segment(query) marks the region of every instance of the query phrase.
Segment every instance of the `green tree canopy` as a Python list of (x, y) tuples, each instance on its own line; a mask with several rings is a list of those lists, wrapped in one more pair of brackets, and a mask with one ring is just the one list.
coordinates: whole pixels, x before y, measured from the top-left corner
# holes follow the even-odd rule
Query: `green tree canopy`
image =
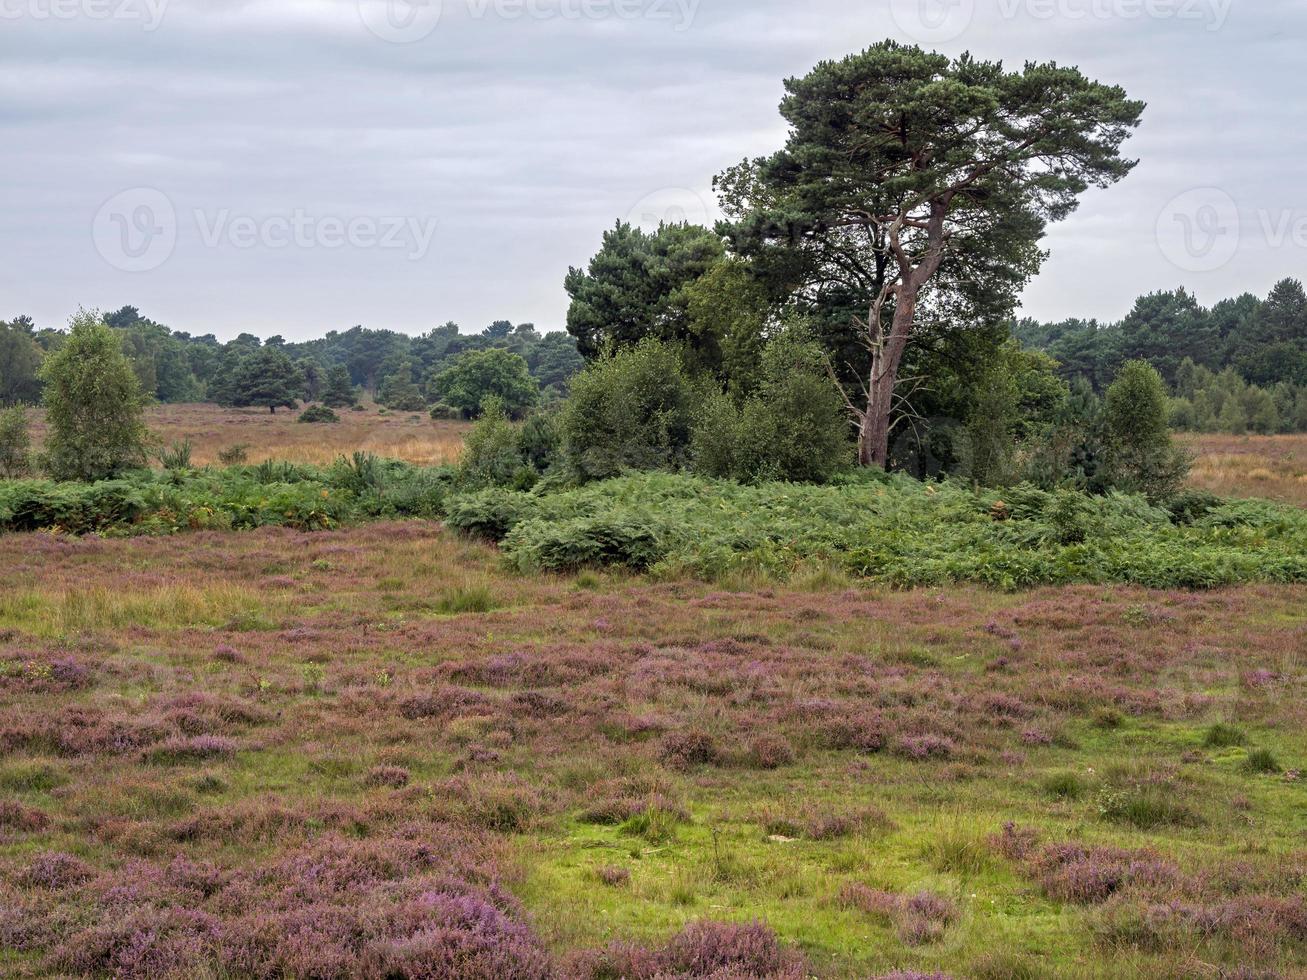
[(303, 391), (304, 382), (301, 372), (286, 352), (276, 347), (264, 347), (242, 360), (237, 367), (233, 380), (234, 402), (238, 407), (267, 407), (273, 415), (278, 407), (296, 408)]
[(97, 312), (80, 311), (72, 320), (66, 341), (45, 361), (42, 373), (45, 384), (43, 395), (49, 429), (45, 444), (45, 467), (55, 479), (94, 481), (109, 478), (125, 470), (145, 465), (147, 457), (147, 433), (143, 418), (145, 398), (138, 379), (123, 352), (121, 335), (106, 325)]
[(497, 398), (503, 410), (510, 416), (517, 417), (536, 404), (539, 398), (539, 388), (529, 371), (527, 363), (521, 356), (499, 347), (462, 353), (434, 379), (433, 388), (438, 399), (472, 417), (479, 416), (488, 398)]
[(32, 323), (27, 317), (18, 317), (11, 323), (0, 322), (0, 406), (33, 403), (39, 400), (41, 392), (41, 366), (44, 354), (36, 339)]
[(1164, 500), (1178, 491), (1188, 471), (1188, 461), (1172, 442), (1168, 418), (1169, 405), (1166, 386), (1158, 370), (1146, 361), (1134, 360), (1124, 365), (1118, 377), (1109, 388), (1105, 397), (1104, 418), (1107, 435), (1109, 481), (1118, 488), (1143, 493), (1156, 500)]
[(924, 327), (964, 328), (1005, 318), (1042, 257), (1037, 245), (1047, 222), (1067, 217), (1089, 185), (1107, 186), (1125, 176), (1134, 165), (1119, 154), (1144, 109), (1118, 88), (1092, 82), (1075, 69), (1034, 63), (1015, 73), (965, 54), (956, 59), (887, 41), (838, 62), (824, 62), (803, 78), (789, 79), (781, 111), (791, 128), (786, 147), (770, 158), (748, 161), (718, 178), (717, 184), (729, 221), (721, 227), (738, 253), (752, 258), (817, 308), (832, 310), (850, 324), (860, 353), (854, 372), (861, 404), (860, 460), (885, 466), (903, 356)]
[(591, 360), (607, 347), (631, 346), (648, 337), (681, 346), (698, 366), (716, 369), (720, 357), (716, 337), (697, 334), (687, 313), (686, 287), (708, 271), (725, 254), (721, 238), (709, 229), (687, 224), (664, 224), (652, 233), (620, 221), (616, 227), (604, 234), (602, 246), (586, 269), (570, 268), (564, 284), (571, 301), (567, 317), (567, 330), (576, 340), (580, 354)]
[(348, 369), (343, 365), (336, 365), (327, 372), (325, 389), (322, 396), (324, 404), (330, 408), (350, 407), (357, 404), (357, 394), (351, 381)]

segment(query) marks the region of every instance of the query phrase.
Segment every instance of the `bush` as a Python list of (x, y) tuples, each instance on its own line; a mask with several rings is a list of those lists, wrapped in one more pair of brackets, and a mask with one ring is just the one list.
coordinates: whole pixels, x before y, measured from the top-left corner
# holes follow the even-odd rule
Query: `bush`
[(1173, 443), (1168, 426), (1168, 398), (1165, 384), (1160, 374), (1147, 361), (1132, 361), (1125, 365), (1107, 392), (1104, 413), (1107, 442), (1107, 474), (1112, 485), (1128, 492), (1141, 493), (1154, 501), (1167, 501), (1178, 493), (1188, 473), (1190, 458)]
[(12, 479), (28, 475), (31, 469), (30, 448), (31, 444), (28, 420), (25, 409), (21, 406), (15, 406), (0, 413), (0, 478)]
[(582, 518), (558, 522), (533, 521), (516, 526), (505, 538), (504, 547), (522, 570), (572, 571), (588, 567), (623, 566), (638, 570), (648, 569), (659, 561), (664, 553), (657, 534), (651, 524), (620, 515)]
[(679, 353), (672, 347), (650, 339), (598, 359), (573, 380), (572, 393), (560, 418), (564, 461), (574, 474), (585, 480), (605, 479), (629, 470), (680, 469), (688, 460), (693, 420), (704, 395), (700, 387), (687, 376)]
[(339, 423), (340, 419), (336, 412), (323, 404), (306, 408), (297, 419), (298, 423), (312, 424), (333, 423)]
[(1012, 590), (1046, 584), (1126, 582), (1153, 588), (1206, 588), (1250, 581), (1307, 582), (1307, 513), (1291, 507), (1264, 503), (1224, 504), (1192, 526), (1176, 526), (1168, 513), (1140, 498), (1117, 494), (1101, 498), (1066, 490), (1051, 495), (1025, 485), (999, 492), (974, 490), (957, 484), (924, 484), (903, 476), (857, 472), (827, 487), (775, 483), (752, 486), (663, 473), (641, 474), (546, 494), (494, 491), (455, 497), (448, 505), (447, 525), (501, 543), (507, 560), (521, 569), (560, 569), (602, 563), (655, 568), (659, 573), (692, 574), (711, 580), (749, 572), (787, 578), (809, 567), (838, 567), (843, 573), (903, 587), (971, 582)]
[(762, 355), (761, 379), (756, 392), (739, 407), (723, 394), (706, 397), (695, 421), (692, 443), (695, 470), (707, 476), (752, 481), (775, 480), (794, 482), (825, 483), (839, 469), (852, 462), (850, 428), (838, 387), (825, 375), (820, 350), (801, 332), (792, 328), (769, 342)]
[(247, 443), (238, 443), (218, 451), (218, 458), (220, 463), (225, 466), (233, 466), (244, 464), (248, 458), (248, 450), (252, 447)]
[(511, 485), (524, 465), (518, 446), (518, 432), (498, 404), (494, 402), (468, 433), (459, 462), (459, 484), (471, 488), (478, 488)]
[(183, 440), (175, 443), (170, 447), (160, 450), (157, 457), (161, 466), (165, 469), (170, 471), (187, 470), (192, 467), (192, 445), (189, 440)]
[(91, 481), (106, 479), (146, 464), (147, 434), (143, 419), (145, 394), (123, 351), (121, 337), (104, 323), (98, 313), (82, 312), (73, 318), (69, 334), (60, 347), (48, 357), (41, 371), (45, 386), (43, 395), (50, 431), (45, 444), (45, 467), (55, 479)]

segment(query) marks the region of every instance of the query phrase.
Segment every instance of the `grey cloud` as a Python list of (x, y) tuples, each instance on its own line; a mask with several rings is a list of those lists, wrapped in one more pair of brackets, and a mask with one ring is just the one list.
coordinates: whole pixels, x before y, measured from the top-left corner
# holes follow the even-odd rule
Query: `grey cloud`
[[(559, 328), (566, 312), (561, 276), (592, 253), (604, 229), (653, 194), (680, 187), (708, 199), (711, 175), (741, 158), (772, 150), (785, 136), (777, 111), (784, 78), (888, 36), (904, 37), (888, 0), (700, 0), (688, 30), (663, 20), (476, 17), (481, 0), (444, 0), (440, 23), (421, 42), (391, 45), (370, 32), (354, 0), (171, 0), (155, 32), (129, 20), (0, 20), (0, 133), (5, 145), (5, 179), (0, 186), (3, 316), (26, 311), (45, 324), (59, 323), (79, 304), (111, 307), (129, 302), (180, 329), (229, 335), (244, 329), (303, 338), (358, 322), (416, 331), (453, 318), (473, 330), (500, 316)], [(1306, 142), (1298, 61), (1307, 18), (1303, 3), (1236, 0), (1219, 31), (1174, 18), (1033, 16), (1041, 0), (977, 2), (975, 19), (960, 36), (933, 46), (1019, 62), (1029, 59), (1073, 63), (1151, 103), (1131, 151), (1142, 164), (1123, 185), (1088, 195), (1080, 211), (1048, 237), (1052, 257), (1026, 296), (1026, 312), (1042, 317), (1122, 315), (1138, 292), (1185, 283), (1209, 301), (1304, 272), (1299, 248), (1263, 241), (1259, 212), (1307, 207), (1296, 189)], [(194, 219), (223, 211), (259, 221), (300, 211), (321, 218), (399, 216), (438, 223), (431, 250), (418, 260), (384, 249), (205, 246)], [(1168, 201), (1183, 191), (1211, 184), (1234, 195), (1250, 235), (1229, 265), (1215, 272), (1188, 274), (1169, 263), (1156, 243), (1156, 219)], [(166, 262), (149, 272), (122, 273), (96, 253), (91, 222), (106, 199), (134, 187), (156, 188), (169, 196), (179, 216), (176, 248)], [(1072, 12), (1108, 0), (1057, 0)], [(43, 0), (7, 0), (6, 11)]]

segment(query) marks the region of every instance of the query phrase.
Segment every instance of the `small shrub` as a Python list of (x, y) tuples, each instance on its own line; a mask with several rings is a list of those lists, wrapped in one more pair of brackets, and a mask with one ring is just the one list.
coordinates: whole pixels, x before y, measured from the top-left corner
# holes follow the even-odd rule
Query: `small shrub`
[(399, 789), (404, 787), (408, 784), (410, 777), (409, 771), (403, 767), (391, 765), (382, 765), (371, 768), (365, 777), (365, 785), (371, 788), (386, 788)]
[(18, 876), (18, 882), (25, 887), (59, 890), (82, 884), (94, 877), (95, 872), (89, 865), (74, 856), (59, 851), (38, 855)]
[(244, 443), (238, 443), (219, 450), (218, 457), (221, 464), (225, 466), (234, 466), (243, 464), (247, 461), (250, 444)]
[(148, 761), (158, 764), (177, 764), (229, 757), (235, 754), (238, 745), (232, 740), (223, 736), (211, 735), (197, 735), (186, 737), (173, 737), (153, 748), (147, 754)]
[(44, 812), (26, 807), (15, 801), (0, 800), (0, 831), (6, 830), (20, 832), (34, 832), (46, 829), (49, 825), (50, 819)]
[(297, 418), (297, 423), (312, 424), (321, 424), (340, 423), (340, 418), (334, 410), (324, 405), (315, 405), (307, 408)]
[(697, 729), (685, 729), (679, 731), (671, 732), (664, 736), (658, 747), (658, 755), (663, 764), (674, 769), (687, 769), (697, 765), (711, 765), (719, 760), (720, 754), (714, 739), (704, 731)]
[(595, 876), (601, 883), (609, 887), (624, 887), (630, 884), (631, 876), (629, 869), (620, 866), (606, 865), (596, 869)]
[(746, 756), (748, 764), (755, 768), (766, 770), (776, 769), (793, 763), (795, 759), (795, 752), (789, 741), (778, 735), (765, 734), (755, 738), (750, 742)]

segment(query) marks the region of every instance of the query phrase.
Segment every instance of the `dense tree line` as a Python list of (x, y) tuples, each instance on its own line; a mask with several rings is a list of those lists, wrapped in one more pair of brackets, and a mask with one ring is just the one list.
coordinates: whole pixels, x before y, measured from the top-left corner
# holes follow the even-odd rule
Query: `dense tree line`
[[(224, 344), (211, 335), (196, 336), (173, 330), (142, 315), (130, 305), (102, 317), (117, 337), (146, 398), (165, 403), (209, 401), (228, 406), (276, 409), (307, 401), (324, 401), (334, 408), (355, 405), (362, 390), (373, 394), (382, 406), (404, 411), (424, 411), (433, 403), (446, 403), (468, 417), (478, 415), (480, 399), (492, 393), (511, 400), (515, 410), (532, 405), (538, 397), (559, 397), (583, 362), (574, 341), (566, 333), (541, 333), (532, 325), (498, 321), (478, 334), (464, 334), (451, 322), (416, 337), (387, 330), (371, 330), (360, 326), (297, 344), (275, 336), (263, 341), (247, 332)], [(42, 399), (42, 363), (65, 343), (69, 334), (62, 330), (38, 330), (29, 317), (19, 317), (8, 323), (0, 321), (0, 405), (35, 404)], [(484, 367), (488, 351), (493, 364), (511, 379), (477, 394), (466, 379), (447, 393), (440, 378), (452, 384), (458, 376), (449, 372), (464, 362)], [(517, 392), (498, 389), (516, 384)]]
[(1059, 373), (1069, 380), (1082, 380), (1100, 392), (1125, 362), (1144, 359), (1156, 367), (1174, 393), (1173, 422), (1178, 428), (1201, 431), (1277, 433), (1307, 431), (1307, 293), (1299, 280), (1287, 279), (1276, 284), (1265, 300), (1250, 294), (1222, 301), (1207, 309), (1183, 288), (1141, 296), (1128, 316), (1118, 324), (1075, 319), (1047, 324), (1024, 318), (1015, 325), (1014, 333), (1024, 346), (1048, 352), (1059, 364)]

